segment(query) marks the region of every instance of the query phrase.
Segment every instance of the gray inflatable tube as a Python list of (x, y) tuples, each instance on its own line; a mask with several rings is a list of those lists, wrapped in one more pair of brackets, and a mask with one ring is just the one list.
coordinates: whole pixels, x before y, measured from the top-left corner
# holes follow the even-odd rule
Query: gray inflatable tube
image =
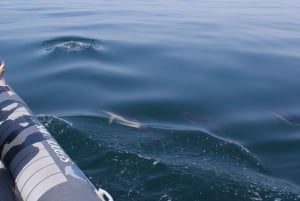
[(96, 189), (93, 185), (53, 138), (51, 135), (32, 113), (18, 95), (8, 86), (3, 78), (0, 78), (0, 152), (1, 160), (13, 179), (18, 200), (25, 201), (113, 201), (112, 197), (107, 192), (102, 189)]

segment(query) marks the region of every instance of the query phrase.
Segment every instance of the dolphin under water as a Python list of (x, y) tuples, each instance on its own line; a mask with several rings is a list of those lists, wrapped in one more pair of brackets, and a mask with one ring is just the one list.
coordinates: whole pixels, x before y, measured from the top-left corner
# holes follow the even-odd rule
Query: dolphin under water
[(300, 116), (298, 115), (294, 115), (282, 114), (275, 112), (270, 112), (272, 116), (279, 119), (280, 120), (281, 120), (286, 123), (293, 126), (300, 126)]
[(112, 112), (107, 111), (103, 110), (103, 112), (109, 116), (109, 122), (110, 124), (114, 122), (118, 124), (120, 124), (126, 126), (141, 129), (139, 128), (144, 128), (144, 127), (141, 123), (127, 119), (124, 119), (126, 118)]

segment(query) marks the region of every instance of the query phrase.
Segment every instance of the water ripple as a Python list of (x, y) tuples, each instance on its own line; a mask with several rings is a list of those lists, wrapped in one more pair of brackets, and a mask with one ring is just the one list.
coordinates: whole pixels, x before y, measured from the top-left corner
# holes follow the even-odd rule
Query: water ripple
[(68, 53), (75, 52), (79, 52), (92, 49), (98, 49), (100, 46), (100, 41), (96, 39), (85, 38), (81, 37), (75, 37), (67, 36), (65, 37), (61, 37), (45, 41), (43, 44), (44, 47), (46, 51), (51, 51), (49, 52), (58, 51), (63, 51)]
[(292, 183), (267, 175), (253, 154), (241, 145), (218, 138), (208, 133), (194, 130), (162, 129), (152, 127), (150, 128), (159, 138), (151, 140), (142, 134), (142, 130), (121, 125), (111, 126), (107, 118), (81, 115), (71, 115), (67, 117), (59, 118), (52, 116), (40, 116), (39, 118), (78, 164), (93, 182), (97, 186), (104, 186), (119, 200), (141, 200), (150, 201), (159, 200), (163, 201), (172, 200), (247, 200), (255, 201), (260, 200), (272, 201), (277, 200), (300, 200), (299, 187)]

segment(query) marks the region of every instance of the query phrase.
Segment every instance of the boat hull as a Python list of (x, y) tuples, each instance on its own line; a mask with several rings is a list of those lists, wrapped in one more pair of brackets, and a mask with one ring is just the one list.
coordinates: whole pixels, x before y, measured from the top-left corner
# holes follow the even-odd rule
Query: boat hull
[(25, 103), (6, 83), (4, 79), (0, 79), (0, 157), (15, 185), (15, 191), (19, 200), (28, 201), (81, 201), (86, 200), (90, 201), (109, 200), (113, 200), (104, 194), (99, 195), (98, 191), (77, 166), (70, 158), (51, 135), (33, 114)]

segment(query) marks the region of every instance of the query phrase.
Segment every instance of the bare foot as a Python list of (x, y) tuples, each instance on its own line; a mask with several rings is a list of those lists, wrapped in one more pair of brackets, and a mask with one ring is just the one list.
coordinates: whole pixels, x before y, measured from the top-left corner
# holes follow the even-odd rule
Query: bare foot
[(1, 79), (5, 71), (5, 65), (4, 61), (0, 60), (0, 77)]

